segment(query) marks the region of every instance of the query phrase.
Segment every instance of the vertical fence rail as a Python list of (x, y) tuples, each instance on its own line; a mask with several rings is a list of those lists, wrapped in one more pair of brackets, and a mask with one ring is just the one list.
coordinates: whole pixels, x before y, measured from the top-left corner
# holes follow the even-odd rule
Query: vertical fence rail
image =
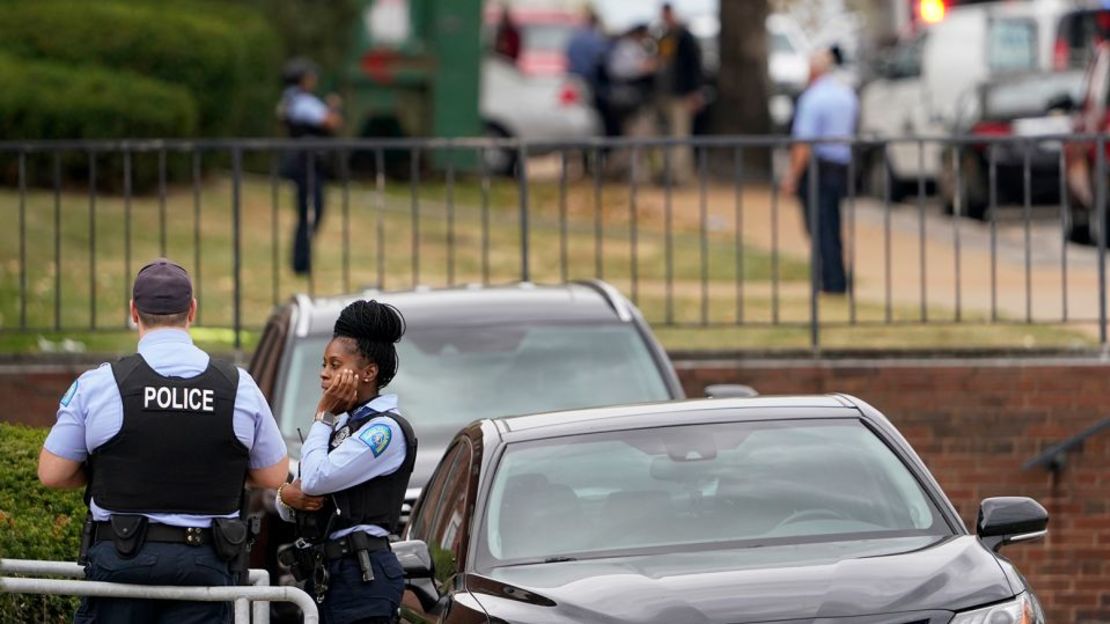
[(1104, 349), (1107, 347), (1107, 302), (1106, 265), (1107, 237), (1106, 227), (1107, 219), (1106, 202), (1107, 198), (1106, 177), (1106, 144), (1104, 135), (1099, 134), (1096, 144), (1097, 153), (1096, 160), (1096, 186), (1095, 199), (1096, 209), (1093, 217), (1097, 219), (1098, 245), (1099, 340)]
[(560, 275), (562, 282), (567, 282), (569, 278), (568, 259), (568, 221), (567, 204), (568, 168), (567, 154), (565, 150), (560, 152), (560, 169), (558, 195), (559, 221), (559, 243)]
[(664, 269), (665, 275), (665, 320), (668, 325), (675, 323), (674, 296), (674, 241), (673, 226), (674, 222), (673, 203), (672, 156), (670, 146), (663, 147), (664, 175), (664, 204), (665, 222), (664, 259), (665, 265)]
[(696, 151), (699, 181), (699, 233), (701, 298), (700, 303), (700, 314), (701, 324), (706, 327), (709, 323), (709, 253), (708, 230), (708, 190), (707, 149), (703, 147)]
[(857, 304), (855, 282), (857, 271), (856, 261), (857, 255), (856, 204), (856, 151), (849, 146), (849, 158), (847, 174), (847, 191), (848, 221), (846, 229), (849, 237), (847, 265), (847, 280), (846, 284), (849, 308), (849, 323), (854, 326), (857, 321)]
[(350, 152), (345, 150), (339, 153), (341, 179), (342, 241), (342, 276), (343, 292), (351, 292), (351, 279), (350, 210)]
[(997, 166), (997, 146), (991, 144), (988, 148), (989, 161), (988, 168), (989, 187), (988, 192), (988, 208), (990, 251), (990, 318), (993, 323), (998, 321), (998, 303), (997, 274), (998, 270), (997, 245), (998, 189)]
[[(194, 221), (194, 285), (198, 300), (202, 300), (202, 255), (201, 251), (202, 235), (202, 155), (199, 148), (194, 147), (192, 153), (192, 186)], [(201, 311), (198, 305), (196, 316), (197, 323), (201, 322)]]
[(384, 219), (386, 207), (385, 188), (385, 168), (384, 151), (380, 147), (374, 150), (375, 166), (375, 219), (376, 241), (375, 247), (376, 251), (377, 289), (385, 289), (385, 233)]
[(235, 146), (232, 150), (232, 237), (233, 241), (232, 258), (233, 290), (233, 317), (234, 347), (236, 352), (240, 353), (242, 349), (242, 281), (241, 266), (242, 262), (241, 253), (242, 248), (241, 225), (241, 190), (242, 168), (242, 149)]
[(482, 283), (487, 286), (490, 282), (490, 204), (491, 180), (486, 161), (486, 151), (480, 147), (478, 156), (480, 170), (481, 204), (480, 208), (481, 216), (481, 267)]
[(594, 219), (595, 267), (594, 276), (598, 279), (604, 279), (604, 227), (603, 220), (604, 216), (603, 193), (603, 170), (605, 166), (605, 157), (600, 148), (595, 147), (593, 154), (594, 210)]
[[(884, 319), (889, 324), (892, 319), (892, 287), (891, 230), (893, 183), (893, 176), (887, 173), (883, 177), (883, 241), (884, 277)], [(889, 161), (889, 149), (883, 149), (883, 172), (889, 172), (891, 168)]]
[(271, 259), (271, 303), (276, 306), (280, 298), (280, 270), (279, 219), (279, 186), (278, 177), (279, 159), (277, 154), (272, 154), (270, 160), (269, 182), (270, 194), (270, 237)]
[(62, 266), (61, 203), (61, 151), (55, 151), (53, 157), (53, 181), (54, 203), (54, 251), (55, 255), (54, 262), (55, 273), (54, 286), (54, 329), (59, 332), (62, 328), (62, 289), (61, 278), (63, 270)]
[(455, 154), (450, 150), (447, 154), (446, 173), (446, 216), (447, 222), (446, 226), (447, 266), (447, 284), (452, 287), (455, 283), (455, 200), (454, 196), (455, 190)]
[(1060, 260), (1061, 282), (1061, 318), (1064, 323), (1068, 322), (1068, 245), (1070, 237), (1070, 215), (1069, 196), (1066, 171), (1066, 144), (1061, 141), (1058, 157), (1058, 168), (1060, 196), (1060, 211), (1061, 255)]
[[(123, 220), (124, 230), (124, 276), (123, 280), (124, 286), (124, 313), (123, 328), (129, 327), (130, 316), (127, 303), (131, 296), (131, 281), (132, 277), (131, 266), (131, 238), (132, 216), (132, 151), (124, 149), (123, 158), (123, 170), (124, 216)], [(201, 317), (198, 309), (198, 323)], [(197, 268), (199, 272), (199, 264)]]
[(961, 234), (960, 222), (964, 214), (966, 198), (962, 170), (962, 145), (957, 144), (953, 153), (955, 176), (955, 209), (954, 214), (956, 218), (952, 219), (953, 233), (954, 267), (954, 292), (956, 308), (955, 313), (955, 320), (958, 324), (962, 319), (962, 307), (961, 303), (962, 292), (961, 283), (962, 271), (960, 234)]
[(96, 260), (97, 256), (96, 223), (97, 176), (96, 167), (96, 150), (88, 150), (88, 177), (89, 203), (88, 208), (89, 230), (89, 290), (90, 294), (89, 311), (89, 329), (94, 332), (97, 327), (97, 289), (96, 285), (97, 279)]
[(28, 271), (27, 258), (27, 218), (26, 213), (27, 177), (26, 154), (22, 149), (18, 155), (19, 219), (19, 271), (20, 311), (19, 315), (20, 321), (19, 326), (22, 331), (28, 328), (27, 316)]
[(412, 284), (414, 288), (420, 285), (420, 201), (419, 196), (420, 174), (420, 151), (414, 147), (410, 153), (410, 195), (411, 227), (412, 233), (411, 250), (412, 256), (411, 260)]
[(734, 149), (734, 170), (733, 174), (734, 182), (734, 224), (735, 236), (734, 240), (735, 252), (735, 271), (736, 275), (735, 294), (735, 318), (738, 325), (744, 323), (744, 261), (745, 251), (743, 201), (744, 150), (740, 145)]
[(166, 152), (165, 148), (158, 149), (157, 158), (159, 225), (159, 248), (161, 257), (167, 257), (167, 190), (166, 167)]
[(1023, 221), (1025, 277), (1025, 317), (1026, 323), (1032, 323), (1032, 269), (1031, 240), (1032, 205), (1031, 158), (1030, 152), (1032, 145), (1028, 142), (1023, 142)]
[(927, 323), (929, 318), (928, 307), (927, 277), (928, 273), (927, 264), (927, 235), (925, 197), (926, 193), (924, 173), (925, 162), (924, 155), (924, 140), (918, 140), (917, 145), (918, 164), (917, 183), (917, 193), (919, 261), (920, 301), (920, 319), (922, 323)]
[[(771, 242), (771, 323), (776, 326), (780, 320), (779, 292), (780, 270), (779, 243), (779, 222), (780, 198), (779, 185), (770, 179), (771, 195), (770, 234)], [(803, 205), (803, 210), (807, 209)]]
[(638, 212), (637, 199), (639, 168), (638, 164), (639, 158), (639, 147), (633, 147), (631, 161), (629, 169), (629, 224), (630, 246), (630, 280), (631, 298), (634, 304), (639, 304), (639, 283), (638, 266), (639, 262), (638, 249)]
[(530, 253), (530, 242), (529, 213), (530, 197), (527, 170), (527, 161), (528, 151), (525, 143), (520, 143), (518, 147), (517, 163), (518, 171), (518, 181), (519, 189), (518, 194), (519, 210), (520, 214), (519, 219), (520, 232), (521, 264), (520, 279), (524, 282), (530, 281), (531, 277), (529, 261)]
[(821, 212), (818, 204), (819, 174), (815, 150), (810, 149), (807, 167), (808, 172), (806, 182), (808, 187), (806, 195), (806, 205), (802, 208), (808, 213), (810, 236), (810, 270), (811, 274), (809, 330), (810, 334), (810, 345), (813, 350), (819, 349), (820, 342), (819, 295), (823, 287), (822, 278), (822, 268), (823, 262), (821, 246)]

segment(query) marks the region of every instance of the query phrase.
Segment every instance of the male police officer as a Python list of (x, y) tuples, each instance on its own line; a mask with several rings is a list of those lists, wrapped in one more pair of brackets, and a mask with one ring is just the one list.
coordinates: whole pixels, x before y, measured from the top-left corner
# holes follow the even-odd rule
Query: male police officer
[[(90, 580), (146, 584), (212, 586), (232, 584), (229, 561), (242, 562), (246, 531), (239, 519), (244, 482), (273, 489), (285, 481), (288, 465), (285, 444), (268, 407), (253, 379), (245, 371), (215, 360), (194, 346), (187, 331), (198, 308), (188, 274), (181, 266), (161, 258), (143, 267), (135, 277), (130, 312), (139, 329), (138, 353), (84, 373), (62, 397), (55, 423), (39, 456), (38, 477), (49, 488), (85, 487), (91, 520), (86, 529), (87, 575)], [(77, 612), (75, 622), (218, 622), (230, 619), (227, 603), (213, 603), (87, 598)]]

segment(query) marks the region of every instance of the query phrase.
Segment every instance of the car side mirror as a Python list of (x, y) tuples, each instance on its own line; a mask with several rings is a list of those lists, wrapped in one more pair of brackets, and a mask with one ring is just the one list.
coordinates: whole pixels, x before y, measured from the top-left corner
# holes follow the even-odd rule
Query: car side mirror
[(419, 601), (423, 610), (427, 613), (437, 613), (443, 599), (434, 583), (434, 568), (431, 556), (426, 543), (421, 540), (396, 541), (390, 545), (392, 550), (397, 557), (403, 570), (406, 588), (412, 591)]
[(1071, 113), (1075, 111), (1077, 107), (1075, 102), (1069, 93), (1060, 93), (1049, 100), (1046, 107), (1048, 112), (1052, 112), (1056, 111), (1064, 113)]
[(1047, 533), (1048, 513), (1037, 501), (1027, 497), (994, 497), (985, 499), (981, 502), (977, 524), (977, 534), (984, 544), (996, 552), (1004, 545), (1034, 540), (1042, 537)]
[(713, 384), (705, 387), (704, 392), (706, 397), (713, 398), (735, 398), (754, 397), (760, 394), (750, 386), (739, 384)]

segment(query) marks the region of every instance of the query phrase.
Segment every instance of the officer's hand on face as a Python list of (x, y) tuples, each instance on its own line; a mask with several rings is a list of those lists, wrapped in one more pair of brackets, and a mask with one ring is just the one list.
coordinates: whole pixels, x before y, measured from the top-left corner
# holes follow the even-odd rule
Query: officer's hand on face
[(357, 396), (358, 376), (353, 370), (343, 369), (331, 381), (320, 400), (317, 410), (317, 415), (326, 412), (338, 414), (348, 411), (355, 403)]
[(307, 495), (301, 489), (301, 482), (299, 478), (281, 488), (281, 499), (284, 504), (294, 509), (304, 511), (316, 511), (320, 509), (324, 501), (324, 497)]

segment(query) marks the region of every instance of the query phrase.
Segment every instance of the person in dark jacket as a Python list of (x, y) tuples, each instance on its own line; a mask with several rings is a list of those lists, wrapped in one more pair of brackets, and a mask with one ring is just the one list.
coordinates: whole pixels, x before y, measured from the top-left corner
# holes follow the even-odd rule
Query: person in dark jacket
[(411, 426), (399, 413), (397, 395), (379, 393), (396, 374), (398, 362), (395, 345), (405, 332), (405, 322), (397, 308), (373, 300), (353, 302), (342, 311), (335, 324), (333, 337), (325, 348), (320, 375), (323, 394), (302, 449), (299, 478), (280, 487), (275, 498), (281, 518), (297, 522), (298, 543), (286, 549), (298, 549), (294, 559), (313, 563), (293, 571), (295, 576), (308, 579), (308, 588), (322, 603), (323, 622), (330, 624), (390, 624), (396, 620), (404, 588), (401, 565), (390, 547), (389, 535), (399, 532), (401, 511), (417, 451), (417, 442)]
[[(669, 136), (686, 140), (691, 136), (694, 116), (704, 105), (702, 90), (703, 72), (700, 48), (695, 38), (679, 20), (671, 3), (665, 3), (662, 8), (663, 33), (659, 41), (660, 70), (658, 74), (658, 85), (661, 112), (666, 121)], [(687, 146), (680, 146), (672, 149), (671, 164), (671, 177), (674, 182), (681, 183), (690, 179), (693, 173), (693, 150)]]

